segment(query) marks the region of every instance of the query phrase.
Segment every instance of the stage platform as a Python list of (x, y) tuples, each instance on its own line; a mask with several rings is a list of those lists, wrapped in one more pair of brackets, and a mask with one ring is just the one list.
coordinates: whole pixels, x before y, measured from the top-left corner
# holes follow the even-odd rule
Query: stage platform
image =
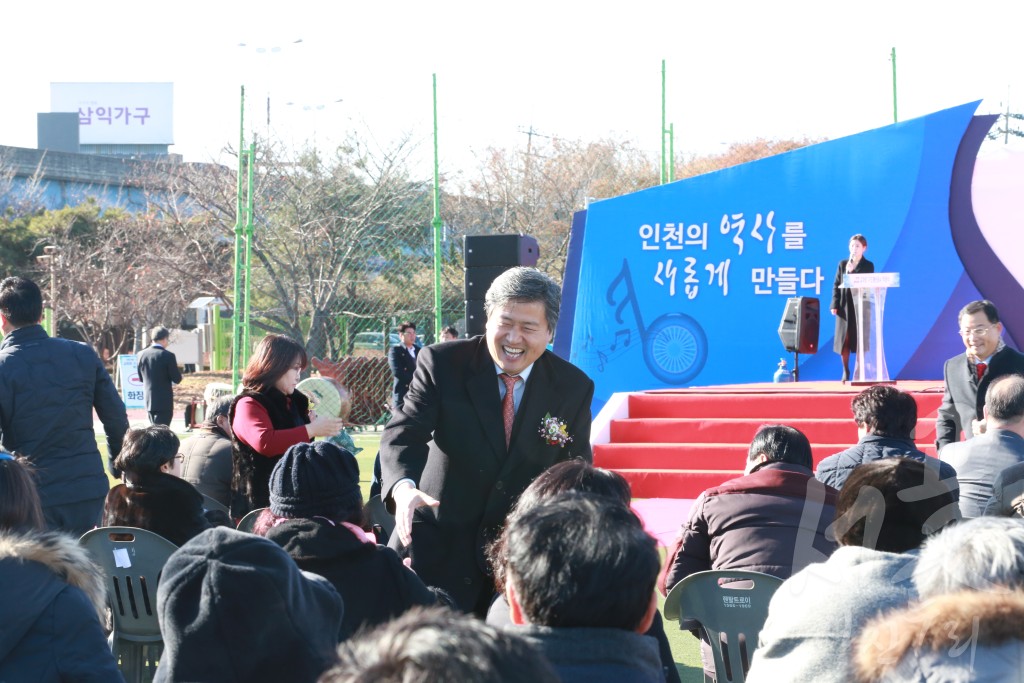
[[(815, 465), (824, 458), (857, 443), (857, 431), (849, 403), (865, 387), (835, 382), (801, 382), (749, 384), (634, 392), (614, 395), (595, 419), (593, 433), (595, 465), (619, 471), (630, 481), (635, 499), (693, 499), (702, 491), (742, 474), (750, 441), (761, 424), (784, 423), (802, 430), (811, 441)], [(943, 394), (943, 381), (897, 381), (896, 387), (915, 396), (918, 406), (918, 422), (914, 440), (920, 450), (935, 456), (935, 419)]]

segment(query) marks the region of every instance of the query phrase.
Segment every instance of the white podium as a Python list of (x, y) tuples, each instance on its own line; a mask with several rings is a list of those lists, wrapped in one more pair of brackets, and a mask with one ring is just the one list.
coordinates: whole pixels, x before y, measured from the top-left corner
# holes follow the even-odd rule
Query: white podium
[(886, 294), (887, 289), (901, 286), (899, 273), (891, 272), (878, 273), (844, 274), (842, 287), (849, 289), (854, 302), (857, 330), (857, 345), (856, 364), (851, 384), (870, 384), (890, 381), (884, 351), (883, 319)]

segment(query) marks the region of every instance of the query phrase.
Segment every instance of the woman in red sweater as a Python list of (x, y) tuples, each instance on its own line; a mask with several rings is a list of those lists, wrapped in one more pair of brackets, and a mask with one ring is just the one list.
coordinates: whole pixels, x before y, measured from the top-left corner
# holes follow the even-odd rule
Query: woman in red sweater
[(341, 431), (345, 421), (337, 417), (319, 416), (310, 412), (308, 399), (295, 389), (308, 360), (304, 347), (289, 337), (271, 334), (261, 340), (250, 359), (242, 379), (243, 390), (233, 402), (229, 414), (233, 435), (232, 516), (237, 519), (251, 510), (269, 506), (269, 474), (287, 448), (297, 443), (311, 441), (315, 437), (333, 436)]

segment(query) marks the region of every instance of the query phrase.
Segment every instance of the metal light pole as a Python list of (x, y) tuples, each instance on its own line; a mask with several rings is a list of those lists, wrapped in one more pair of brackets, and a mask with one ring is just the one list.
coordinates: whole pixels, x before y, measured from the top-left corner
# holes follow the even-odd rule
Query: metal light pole
[(661, 67), (661, 158), (660, 183), (663, 184), (667, 181), (666, 154), (666, 144), (665, 140), (666, 128), (666, 69), (665, 60), (662, 60)]
[(313, 116), (313, 137), (312, 135), (313, 150), (317, 152), (317, 133), (320, 120), (319, 115), (331, 106), (343, 102), (344, 98), (339, 98), (326, 102), (308, 103), (301, 103), (293, 101), (289, 101), (285, 103), (287, 107), (292, 107), (303, 112), (310, 112)]
[(38, 264), (46, 263), (50, 276), (50, 287), (49, 306), (44, 312), (44, 328), (51, 337), (56, 336), (56, 309), (57, 289), (56, 280), (57, 264), (56, 262), (60, 248), (54, 245), (47, 245), (43, 247), (44, 254), (40, 255), (36, 257)]
[[(267, 56), (279, 54), (283, 51), (284, 47), (280, 45), (265, 46), (261, 45), (257, 46), (244, 42), (239, 42), (238, 47), (242, 49), (252, 49), (256, 54)], [(266, 85), (266, 134), (268, 139), (270, 136), (271, 111), (270, 96), (270, 79), (268, 78)], [(303, 43), (303, 38), (288, 41), (286, 45), (294, 45)]]
[(234, 230), (234, 245), (233, 304), (232, 317), (233, 321), (232, 338), (232, 385), (233, 391), (237, 391), (238, 387), (242, 334), (242, 321), (240, 320), (241, 302), (242, 255), (244, 216), (243, 175), (246, 156), (244, 149), (244, 128), (245, 88), (241, 85), (240, 108), (240, 131), (238, 153), (238, 167), (236, 183), (236, 220)]
[(254, 195), (254, 173), (256, 144), (254, 140), (250, 145), (247, 157), (248, 164), (247, 169), (247, 192), (245, 238), (244, 269), (244, 319), (242, 343), (242, 355), (240, 362), (247, 364), (251, 347), (250, 342), (250, 326), (251, 278), (251, 253), (253, 237)]
[[(661, 184), (674, 181), (674, 124), (670, 124), (666, 128), (666, 62), (662, 59), (661, 74), (661, 158), (660, 180)], [(668, 153), (666, 156), (666, 136), (668, 140)]]

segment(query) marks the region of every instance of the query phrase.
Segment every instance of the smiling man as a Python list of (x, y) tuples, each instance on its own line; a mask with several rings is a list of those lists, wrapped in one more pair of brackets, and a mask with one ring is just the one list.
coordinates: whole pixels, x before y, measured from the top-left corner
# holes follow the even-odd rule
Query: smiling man
[(984, 423), (977, 418), (982, 415), (987, 388), (995, 378), (1008, 374), (1024, 373), (1024, 356), (1006, 345), (1001, 336), (1003, 328), (995, 305), (986, 299), (968, 303), (958, 314), (959, 332), (966, 348), (966, 352), (946, 361), (944, 368), (945, 390), (936, 425), (937, 448), (941, 450), (946, 444), (959, 441), (962, 430), (966, 439), (984, 431)]
[(495, 589), (485, 562), (483, 546), (499, 534), (508, 511), (525, 487), (548, 466), (577, 456), (591, 461), (590, 435), (593, 382), (578, 368), (547, 351), (558, 319), (561, 292), (557, 284), (537, 269), (518, 267), (506, 271), (495, 280), (485, 296), (486, 335), (423, 348), (402, 412), (395, 414), (381, 438), (384, 501), (396, 514), (396, 528), (390, 544), (411, 559), (413, 568), (426, 584), (445, 588), (464, 611), (485, 615)]

